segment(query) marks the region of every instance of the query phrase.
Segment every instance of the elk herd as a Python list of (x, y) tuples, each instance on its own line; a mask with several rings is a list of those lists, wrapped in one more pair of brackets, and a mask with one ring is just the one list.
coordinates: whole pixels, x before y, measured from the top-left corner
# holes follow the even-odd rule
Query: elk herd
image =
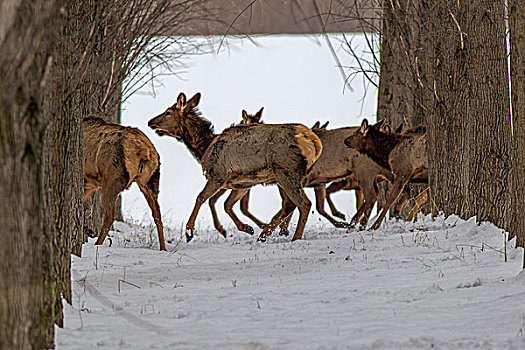
[[(353, 227), (366, 228), (371, 212), (379, 193), (378, 183), (385, 180), (392, 184), (382, 211), (371, 227), (377, 230), (389, 210), (397, 214), (410, 198), (404, 191), (406, 183), (422, 183), (428, 185), (428, 165), (426, 149), (426, 127), (420, 126), (403, 131), (399, 128), (393, 132), (383, 120), (370, 126), (365, 118), (360, 126), (330, 129), (318, 122), (311, 128), (298, 124), (263, 124), (262, 119), (262, 108), (253, 116), (242, 110), (242, 121), (216, 134), (210, 121), (202, 117), (198, 109), (201, 96), (199, 92), (188, 100), (184, 93), (180, 93), (174, 105), (147, 123), (160, 136), (171, 136), (183, 143), (201, 166), (207, 182), (198, 196), (186, 225), (186, 239), (189, 243), (194, 236), (196, 218), (202, 205), (208, 200), (215, 229), (226, 238), (226, 232), (218, 219), (215, 207), (217, 199), (228, 190), (231, 190), (224, 204), (225, 211), (231, 218), (238, 230), (253, 235), (254, 229), (239, 219), (232, 207), (240, 200), (241, 212), (262, 230), (258, 237), (258, 241), (265, 241), (279, 225), (281, 235), (288, 235), (288, 226), (293, 212), (297, 207), (299, 218), (292, 241), (302, 238), (312, 204), (304, 192), (304, 187), (312, 187), (315, 193), (316, 210), (336, 227)], [(99, 188), (102, 193), (102, 201), (105, 211), (103, 225), (96, 244), (102, 244), (114, 220), (115, 203), (119, 193), (135, 182), (147, 201), (157, 228), (160, 249), (166, 251), (159, 202), (160, 158), (151, 141), (138, 129), (107, 122), (95, 116), (83, 116), (84, 147), (84, 201)], [(282, 201), (282, 205), (267, 225), (248, 211), (249, 189), (258, 184), (277, 184)], [(345, 216), (337, 210), (329, 195), (340, 190), (355, 190), (358, 211), (349, 222), (345, 222)], [(428, 186), (417, 198), (406, 220), (415, 219), (420, 206), (428, 197)], [(332, 215), (325, 210), (325, 200), (329, 205)]]

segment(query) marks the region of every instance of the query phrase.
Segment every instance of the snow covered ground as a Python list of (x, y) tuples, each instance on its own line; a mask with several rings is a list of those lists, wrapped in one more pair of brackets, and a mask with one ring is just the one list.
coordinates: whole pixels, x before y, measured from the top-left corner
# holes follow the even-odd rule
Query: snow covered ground
[(450, 217), (433, 221), (427, 218), (417, 224), (389, 221), (378, 231), (350, 232), (312, 223), (307, 226), (304, 240), (291, 243), (288, 238), (275, 236), (266, 243), (255, 242), (255, 238), (231, 229), (227, 240), (211, 230), (200, 229), (197, 236), (189, 245), (182, 241), (180, 227), (168, 231), (168, 252), (158, 252), (155, 229), (122, 223), (115, 223), (116, 230), (111, 232), (112, 246), (94, 247), (93, 240), (83, 246), (83, 257), (73, 260), (73, 305), (65, 305), (65, 328), (56, 330), (57, 349), (436, 349), (525, 349), (525, 273), (520, 273), (524, 250), (512, 248), (513, 241), (506, 245), (508, 262), (504, 262), (504, 237), (501, 230), (488, 223), (477, 225), (473, 219), (465, 221)]

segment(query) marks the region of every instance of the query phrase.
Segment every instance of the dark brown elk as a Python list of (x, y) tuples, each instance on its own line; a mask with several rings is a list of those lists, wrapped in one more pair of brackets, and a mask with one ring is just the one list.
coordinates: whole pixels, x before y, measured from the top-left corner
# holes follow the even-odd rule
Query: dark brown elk
[(160, 250), (166, 250), (163, 232), (163, 227), (158, 199), (160, 174), (160, 166), (159, 155), (150, 140), (138, 129), (107, 122), (100, 118), (93, 116), (83, 116), (84, 158), (84, 202), (97, 190), (102, 189), (102, 202), (105, 210), (105, 214), (102, 229), (95, 244), (102, 244), (114, 220), (115, 202), (119, 194), (135, 182), (146, 199), (148, 204), (151, 209), (154, 221), (157, 227)]
[(371, 157), (377, 164), (385, 168), (391, 169), (393, 175), (392, 188), (388, 195), (385, 205), (381, 213), (370, 229), (377, 229), (386, 215), (388, 211), (403, 190), (406, 184), (410, 181), (417, 181), (428, 182), (428, 161), (426, 149), (426, 128), (422, 126), (407, 130), (403, 133), (391, 133), (381, 130), (384, 121), (380, 121), (370, 127), (366, 118), (362, 123), (361, 127), (344, 141), (345, 145)]
[[(298, 224), (292, 240), (301, 240), (311, 205), (302, 188), (302, 184), (306, 175), (321, 154), (322, 144), (318, 137), (308, 128), (300, 124), (261, 124), (246, 126), (242, 125), (230, 127), (218, 135), (214, 134), (211, 123), (199, 115), (196, 108), (200, 100), (200, 93), (195, 94), (189, 101), (182, 92), (177, 98), (177, 102), (160, 115), (150, 120), (148, 125), (162, 135), (169, 135), (184, 143), (202, 166), (207, 182), (204, 188), (198, 196), (194, 207), (186, 226), (186, 238), (188, 242), (193, 238), (195, 221), (199, 210), (203, 203), (221, 189), (247, 189), (258, 184), (278, 184), (286, 194), (284, 214), (288, 214), (297, 206), (300, 212)], [(278, 224), (280, 222), (271, 222), (263, 231)]]

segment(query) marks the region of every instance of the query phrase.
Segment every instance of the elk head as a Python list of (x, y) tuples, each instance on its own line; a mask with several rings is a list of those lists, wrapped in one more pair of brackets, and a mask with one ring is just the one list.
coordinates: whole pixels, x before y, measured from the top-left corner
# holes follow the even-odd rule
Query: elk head
[(329, 123), (329, 121), (328, 121), (324, 124), (321, 127), (320, 122), (321, 121), (317, 121), (312, 127), (311, 130), (315, 133), (317, 133), (321, 131), (322, 130), (326, 130)]
[(242, 120), (240, 124), (238, 125), (244, 125), (261, 124), (262, 122), (261, 120), (262, 114), (264, 107), (263, 107), (254, 115), (250, 115), (244, 110), (242, 110)]
[(370, 126), (366, 118), (362, 122), (361, 127), (357, 130), (344, 141), (345, 145), (348, 147), (354, 148), (360, 152), (364, 152), (366, 149), (370, 148), (370, 144), (374, 141), (372, 139), (374, 135), (384, 131), (382, 130), (385, 120), (381, 120), (375, 124)]
[(188, 115), (194, 114), (196, 113), (195, 109), (199, 103), (201, 95), (200, 93), (196, 93), (188, 102), (184, 93), (180, 93), (175, 104), (167, 109), (165, 112), (155, 117), (148, 122), (148, 126), (156, 131), (157, 134), (161, 136), (165, 135), (169, 135), (181, 140), (183, 132), (184, 122)]

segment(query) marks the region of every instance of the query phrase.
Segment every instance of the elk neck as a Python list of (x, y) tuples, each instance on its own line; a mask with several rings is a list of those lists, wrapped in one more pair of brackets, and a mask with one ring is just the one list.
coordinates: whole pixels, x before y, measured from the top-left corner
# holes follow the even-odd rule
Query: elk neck
[(192, 155), (200, 162), (204, 154), (211, 143), (216, 136), (211, 122), (201, 116), (197, 112), (193, 112), (184, 118), (183, 118), (181, 131), (182, 130), (180, 137)]
[(391, 153), (394, 148), (402, 141), (404, 137), (399, 134), (379, 132), (373, 132), (365, 146), (365, 153), (377, 163), (381, 166), (387, 169), (391, 170), (388, 160)]

